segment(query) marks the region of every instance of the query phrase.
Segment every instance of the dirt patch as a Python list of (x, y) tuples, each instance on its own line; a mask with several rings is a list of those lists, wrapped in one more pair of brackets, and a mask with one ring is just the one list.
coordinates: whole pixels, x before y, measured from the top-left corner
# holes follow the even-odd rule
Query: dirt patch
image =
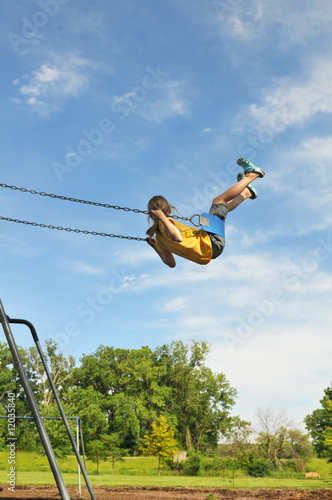
[[(94, 492), (97, 500), (211, 500), (249, 500), (253, 499), (268, 500), (332, 500), (332, 489), (315, 489), (306, 491), (295, 489), (256, 489), (252, 490), (234, 489), (209, 488), (205, 489), (199, 488), (127, 488), (95, 487)], [(38, 486), (16, 486), (15, 493), (11, 492), (5, 487), (0, 494), (0, 500), (5, 499), (38, 499), (59, 500), (61, 498), (56, 487)], [(82, 489), (82, 496), (79, 496), (77, 487), (69, 487), (68, 490), (71, 499), (79, 500), (89, 500), (90, 497), (86, 488)]]

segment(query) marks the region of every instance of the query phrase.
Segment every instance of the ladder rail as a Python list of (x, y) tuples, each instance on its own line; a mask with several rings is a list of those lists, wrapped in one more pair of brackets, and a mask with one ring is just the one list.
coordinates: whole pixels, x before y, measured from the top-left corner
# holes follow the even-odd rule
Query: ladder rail
[(87, 487), (92, 500), (96, 500), (86, 469), (83, 464), (79, 451), (79, 449), (70, 428), (68, 420), (62, 406), (61, 401), (54, 383), (49, 369), (42, 349), (39, 340), (36, 330), (32, 323), (26, 320), (8, 318), (9, 323), (26, 325), (29, 328), (35, 343), (47, 377), (57, 405), (62, 419), (72, 446), (74, 452), (85, 481)]
[(10, 349), (12, 354), (14, 363), (19, 375), (23, 387), (38, 431), (46, 454), (56, 483), (62, 500), (70, 500), (70, 497), (66, 487), (47, 433), (30, 385), (28, 377), (26, 372), (13, 335), (9, 323), (7, 315), (5, 313), (1, 300), (0, 301), (0, 320)]

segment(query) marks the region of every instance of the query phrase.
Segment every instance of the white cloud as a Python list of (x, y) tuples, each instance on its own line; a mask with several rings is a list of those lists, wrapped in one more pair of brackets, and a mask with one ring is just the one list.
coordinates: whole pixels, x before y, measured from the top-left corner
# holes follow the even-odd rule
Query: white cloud
[[(228, 329), (236, 334), (243, 325), (250, 330), (258, 330), (292, 321), (296, 317), (299, 324), (315, 327), (318, 316), (323, 322), (330, 317), (328, 298), (332, 291), (331, 276), (323, 271), (323, 265), (331, 256), (325, 248), (314, 242), (311, 248), (304, 254), (292, 256), (270, 255), (258, 252), (254, 255), (235, 253), (229, 257), (223, 257), (203, 269), (191, 263), (180, 264), (179, 269), (174, 271), (161, 267), (158, 273), (142, 276), (129, 284), (128, 291), (145, 291), (153, 289), (158, 290), (158, 298), (155, 305), (157, 310), (165, 311), (173, 311), (173, 332), (189, 330), (191, 335), (209, 339), (224, 335)], [(168, 294), (170, 290), (177, 290), (178, 296), (172, 299), (164, 298), (164, 293)], [(311, 315), (314, 306), (316, 315)], [(313, 296), (317, 302), (313, 307)]]
[(325, 137), (314, 137), (304, 140), (302, 144), (297, 149), (292, 151), (291, 156), (293, 159), (299, 162), (305, 162), (307, 170), (314, 170), (313, 174), (321, 176), (321, 181), (325, 184), (332, 166), (332, 135)]
[(188, 300), (186, 297), (181, 296), (170, 300), (164, 304), (158, 306), (158, 309), (165, 312), (176, 312), (180, 311), (189, 307)]
[(272, 28), (275, 27), (280, 37), (280, 42), (282, 47), (287, 48), (288, 43), (292, 44), (307, 45), (310, 39), (319, 35), (330, 33), (330, 25), (332, 17), (332, 5), (324, 0), (316, 0), (313, 2), (310, 0), (302, 0), (302, 2), (294, 5), (287, 0), (282, 0), (272, 3), (267, 3), (261, 0), (256, 0), (256, 8), (257, 18), (260, 19), (265, 29), (265, 33)]
[(37, 69), (33, 71), (28, 75), (23, 75), (20, 79), (16, 79), (13, 83), (18, 89), (21, 99), (13, 98), (18, 102), (22, 100), (28, 107), (36, 112), (41, 116), (46, 117), (52, 112), (59, 111), (66, 99), (80, 97), (87, 89), (89, 85), (91, 76), (90, 73), (94, 65), (91, 61), (77, 56), (72, 53), (62, 58), (58, 56), (51, 58), (52, 61), (45, 62)]
[(146, 244), (146, 248), (138, 248), (133, 250), (129, 249), (125, 250), (121, 252), (115, 252), (116, 262), (121, 264), (125, 264), (129, 266), (137, 266), (138, 264), (142, 264), (146, 262), (151, 261), (157, 260), (157, 255), (155, 255), (151, 248)]
[(173, 81), (164, 82), (157, 97), (152, 96), (149, 95), (145, 102), (138, 108), (138, 112), (147, 120), (151, 122), (160, 123), (165, 120), (172, 119), (190, 114), (190, 92), (187, 85), (182, 81)]
[(222, 36), (228, 35), (241, 42), (257, 42), (256, 49), (260, 50), (258, 42), (263, 39), (266, 45), (272, 39), (274, 34), (278, 37), (278, 49), (286, 51), (296, 44), (300, 46), (307, 45), (310, 39), (319, 35), (330, 33), (330, 24), (332, 16), (332, 5), (322, 0), (315, 0), (315, 2), (304, 0), (300, 4), (292, 3), (286, 0), (281, 0), (272, 3), (261, 0), (249, 0), (245, 3), (225, 2), (221, 0), (214, 0), (212, 4), (217, 16), (200, 15), (202, 20), (209, 21), (212, 25), (212, 21), (220, 27), (220, 32)]
[(325, 324), (316, 330), (311, 326), (301, 326), (285, 325), (277, 329), (270, 326), (266, 327), (260, 332), (255, 332), (247, 338), (241, 339), (230, 350), (224, 342), (214, 340), (209, 358), (209, 365), (215, 371), (223, 371), (232, 384), (239, 391), (238, 405), (233, 412), (240, 413), (242, 418), (252, 419), (254, 410), (260, 407), (273, 407), (278, 410), (291, 406), (292, 412), (291, 417), (303, 421), (304, 416), (319, 406), (319, 400), (323, 395), (323, 389), (330, 384), (330, 370), (331, 346), (328, 320)]
[(54, 82), (59, 82), (61, 79), (61, 74), (60, 70), (55, 67), (51, 67), (46, 65), (47, 64), (42, 64), (39, 70), (33, 72), (32, 77), (29, 85), (23, 85), (20, 89), (20, 93), (24, 95), (39, 95), (45, 91), (45, 86)]
[(71, 262), (68, 261), (65, 265), (67, 269), (71, 272), (76, 273), (83, 275), (97, 276), (104, 275), (105, 273), (105, 269), (87, 264), (84, 263), (79, 261)]
[(324, 231), (332, 226), (332, 213), (328, 208), (332, 202), (331, 182), (332, 156), (332, 135), (314, 137), (311, 133), (310, 137), (303, 137), (302, 142), (296, 143), (291, 148), (288, 144), (286, 149), (281, 149), (276, 153), (272, 155), (272, 160), (269, 166), (268, 174), (264, 180), (265, 187), (272, 193), (281, 212), (288, 216), (273, 220), (269, 228), (265, 232), (259, 231), (249, 233), (243, 233), (244, 237), (243, 243), (253, 245), (257, 241), (270, 241), (276, 238), (291, 236), (291, 237), (317, 233), (317, 231)]
[(131, 91), (120, 95), (113, 96), (111, 106), (112, 110), (117, 113), (121, 113), (121, 119), (125, 119), (131, 114), (138, 114), (145, 118), (149, 122), (161, 123), (165, 120), (172, 119), (190, 114), (190, 103), (194, 93), (186, 82), (182, 80), (172, 80), (168, 78), (169, 74), (161, 72), (158, 66), (156, 71), (149, 69), (147, 75), (156, 73), (158, 79), (158, 83), (154, 83), (155, 87), (148, 87), (143, 78), (142, 85), (135, 86)]
[(290, 77), (278, 79), (268, 88), (262, 91), (262, 98), (260, 104), (254, 103), (249, 105), (241, 114), (241, 120), (259, 129), (267, 128), (272, 130), (275, 135), (286, 129), (287, 127), (296, 125), (301, 126), (313, 119), (318, 113), (328, 114), (332, 113), (332, 87), (330, 83), (332, 76), (332, 61), (327, 61), (324, 59), (311, 64), (305, 75), (301, 74), (299, 78)]

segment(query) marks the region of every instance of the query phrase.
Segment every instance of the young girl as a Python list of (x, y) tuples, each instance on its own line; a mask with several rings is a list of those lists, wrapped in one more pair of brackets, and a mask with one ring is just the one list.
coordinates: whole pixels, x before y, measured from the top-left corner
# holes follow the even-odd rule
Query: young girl
[[(149, 237), (146, 241), (156, 252), (164, 263), (172, 268), (176, 265), (174, 254), (200, 264), (207, 264), (221, 254), (225, 245), (225, 240), (221, 236), (199, 229), (190, 227), (176, 220), (172, 220), (169, 216), (175, 207), (171, 206), (163, 196), (154, 196), (148, 203), (149, 218), (153, 220), (153, 224), (146, 232)], [(237, 177), (237, 183), (214, 199), (209, 213), (216, 216), (225, 221), (228, 213), (236, 208), (247, 198), (257, 199), (257, 192), (250, 183), (258, 177), (264, 177), (265, 172), (246, 159), (241, 158), (236, 161), (244, 169), (244, 173), (240, 172)]]

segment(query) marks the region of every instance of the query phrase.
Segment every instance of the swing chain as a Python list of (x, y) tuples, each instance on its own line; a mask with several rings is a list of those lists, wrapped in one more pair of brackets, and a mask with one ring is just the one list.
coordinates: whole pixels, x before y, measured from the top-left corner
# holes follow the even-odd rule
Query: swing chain
[[(36, 194), (41, 196), (53, 198), (68, 201), (95, 206), (101, 206), (99, 207), (109, 208), (117, 210), (122, 210), (128, 212), (140, 213), (144, 214), (149, 215), (149, 211), (146, 210), (134, 209), (127, 207), (121, 207), (117, 205), (112, 205), (104, 203), (96, 202), (74, 198), (72, 197), (68, 197), (61, 195), (51, 194), (34, 190), (30, 190), (26, 188), (22, 188), (12, 185), (8, 185), (4, 183), (0, 183), (0, 187), (7, 188), (20, 191), (25, 193)], [(172, 215), (172, 218), (176, 219), (191, 220), (186, 217), (181, 217), (176, 215)]]
[[(149, 211), (146, 210), (132, 209), (128, 207), (121, 207), (117, 205), (113, 205), (90, 201), (59, 195), (46, 193), (6, 184), (4, 183), (0, 183), (0, 187), (16, 190), (26, 193), (35, 194), (42, 196), (89, 205), (96, 206), (129, 212), (140, 213), (149, 215)], [(78, 229), (68, 228), (27, 221), (24, 221), (17, 219), (8, 218), (0, 216), (0, 220), (18, 223), (40, 227), (78, 233), (88, 234), (107, 237), (125, 239), (139, 241), (147, 241), (147, 238), (119, 235), (98, 232)], [(171, 218), (191, 221), (191, 219), (187, 217), (181, 217), (173, 214)]]
[(67, 228), (59, 226), (48, 225), (34, 222), (24, 221), (17, 219), (8, 218), (0, 216), (0, 220), (8, 221), (10, 222), (21, 223), (27, 225), (31, 225), (37, 227), (47, 228), (51, 229), (62, 230), (69, 232), (81, 233), (86, 234), (115, 238), (132, 240), (139, 241), (147, 241), (147, 239), (145, 238), (129, 236), (111, 234), (105, 233), (101, 233), (93, 231), (83, 230), (79, 229)]
[(96, 206), (100, 206), (106, 208), (111, 208), (117, 210), (131, 211), (137, 213), (141, 213), (148, 214), (148, 211), (144, 211), (137, 209), (132, 209), (128, 207), (119, 207), (121, 206), (107, 204), (85, 200), (75, 198), (71, 197), (67, 197), (62, 195), (51, 194), (34, 190), (31, 190), (1, 183), (0, 187), (7, 188), (20, 191), (26, 193), (35, 194), (47, 197), (79, 203)]

